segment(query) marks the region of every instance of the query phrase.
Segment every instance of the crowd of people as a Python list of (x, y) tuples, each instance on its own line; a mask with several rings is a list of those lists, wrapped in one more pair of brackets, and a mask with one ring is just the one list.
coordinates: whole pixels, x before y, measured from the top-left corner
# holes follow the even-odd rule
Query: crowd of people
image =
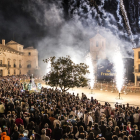
[(42, 87), (41, 91), (36, 91), (32, 93), (23, 90), (23, 86), (19, 79), (23, 77), (11, 77), (7, 76), (0, 79), (0, 134), (1, 140), (48, 140), (53, 139), (57, 140), (64, 139), (89, 140), (140, 140), (140, 111), (138, 107), (132, 107), (128, 105), (123, 105), (115, 104), (115, 106), (111, 106), (109, 103), (101, 104), (95, 98), (88, 99), (86, 95), (83, 92), (81, 97), (79, 97), (79, 94), (62, 93), (59, 89), (45, 88)]

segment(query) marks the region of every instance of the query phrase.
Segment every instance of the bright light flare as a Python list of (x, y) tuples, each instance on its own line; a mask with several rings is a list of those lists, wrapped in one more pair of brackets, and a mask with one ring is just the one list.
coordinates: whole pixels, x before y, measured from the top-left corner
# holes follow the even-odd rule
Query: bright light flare
[(95, 77), (94, 76), (94, 70), (92, 60), (91, 54), (89, 53), (86, 58), (86, 64), (90, 67), (88, 68), (89, 72), (87, 76), (88, 77), (91, 89), (93, 89)]
[(51, 60), (49, 59), (47, 63), (46, 73), (49, 74), (51, 70)]
[(115, 55), (113, 57), (114, 65), (116, 76), (116, 85), (119, 92), (120, 93), (124, 83), (124, 65), (122, 56), (120, 51), (117, 50), (115, 53)]

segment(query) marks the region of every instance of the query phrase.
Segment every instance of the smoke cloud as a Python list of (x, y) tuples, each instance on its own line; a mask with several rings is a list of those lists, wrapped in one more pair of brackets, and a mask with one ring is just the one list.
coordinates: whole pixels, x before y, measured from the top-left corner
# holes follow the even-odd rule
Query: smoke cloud
[[(119, 17), (117, 22), (114, 16), (103, 9), (105, 2), (106, 1), (102, 0), (100, 5), (98, 5), (98, 10), (94, 7), (90, 7), (90, 5), (88, 1), (81, 0), (78, 7), (75, 8), (75, 5), (78, 5), (76, 0), (71, 1), (70, 5), (69, 12), (71, 12), (71, 16), (70, 20), (66, 21), (64, 17), (63, 9), (59, 0), (57, 4), (52, 3), (46, 4), (41, 0), (37, 0), (36, 3), (30, 3), (26, 10), (28, 10), (39, 25), (43, 26), (45, 30), (47, 27), (47, 34), (45, 37), (38, 41), (37, 46), (38, 51), (39, 49), (40, 55), (40, 64), (44, 67), (42, 60), (52, 56), (56, 56), (56, 57), (69, 55), (73, 59), (75, 63), (84, 62), (85, 57), (89, 50), (89, 39), (96, 35), (97, 31), (104, 37), (106, 38), (107, 45), (107, 55), (110, 61), (114, 53), (115, 48), (119, 46), (124, 57), (133, 57), (133, 49), (132, 51), (133, 45), (129, 40), (129, 36), (128, 36), (126, 31), (119, 30), (117, 23), (123, 28), (122, 18), (119, 12), (120, 11), (119, 4), (115, 6), (117, 7), (116, 14)], [(125, 39), (119, 38), (125, 35)]]

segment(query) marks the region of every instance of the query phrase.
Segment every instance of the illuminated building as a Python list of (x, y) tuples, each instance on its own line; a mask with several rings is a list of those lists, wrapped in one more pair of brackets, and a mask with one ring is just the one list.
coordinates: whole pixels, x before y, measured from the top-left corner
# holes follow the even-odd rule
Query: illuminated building
[(140, 47), (136, 48), (133, 48), (134, 52), (134, 70), (135, 82), (135, 86), (136, 86), (140, 85)]
[(32, 74), (34, 74), (38, 68), (38, 51), (32, 47), (29, 47), (24, 49), (23, 50), (24, 46), (16, 42), (11, 40), (11, 41), (6, 44), (5, 45), (5, 41), (3, 38), (2, 43), (1, 45), (0, 43), (0, 76), (15, 75)]

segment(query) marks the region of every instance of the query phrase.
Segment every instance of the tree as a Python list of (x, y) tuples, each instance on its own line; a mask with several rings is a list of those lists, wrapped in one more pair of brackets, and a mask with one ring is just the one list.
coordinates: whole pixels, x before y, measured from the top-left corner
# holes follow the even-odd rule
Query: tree
[(76, 87), (84, 87), (88, 85), (88, 80), (85, 76), (85, 75), (90, 72), (86, 69), (89, 67), (85, 64), (84, 63), (76, 64), (71, 60), (69, 56), (66, 57), (59, 57), (56, 61), (56, 58), (54, 57), (48, 58), (50, 59), (42, 60), (46, 63), (51, 62), (51, 71), (47, 73), (44, 77), (44, 79), (46, 82), (46, 84), (50, 85), (52, 87), (60, 87), (63, 93), (71, 88)]

